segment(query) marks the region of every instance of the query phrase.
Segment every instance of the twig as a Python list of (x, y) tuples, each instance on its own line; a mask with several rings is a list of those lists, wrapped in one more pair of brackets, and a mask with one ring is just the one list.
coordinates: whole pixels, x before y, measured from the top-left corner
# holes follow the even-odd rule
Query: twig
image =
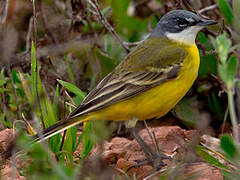
[(77, 108), (77, 106), (72, 104), (68, 102), (66, 102), (66, 105), (71, 106), (69, 107)]
[(11, 70), (12, 69), (8, 68), (8, 76), (10, 77), (12, 89), (13, 89), (15, 100), (17, 108), (17, 118), (19, 121), (20, 117), (20, 110), (19, 106), (17, 93), (14, 85), (14, 81), (12, 75)]
[(27, 132), (32, 135), (38, 134), (37, 133), (35, 130), (27, 120), (23, 113), (22, 114), (22, 121), (24, 122), (27, 129)]
[(195, 12), (196, 12), (195, 8), (193, 7), (190, 1), (186, 0), (182, 0), (183, 5), (190, 11)]
[(142, 40), (137, 42), (123, 42), (124, 45), (129, 47), (133, 47), (138, 45), (142, 43), (145, 39)]
[[(73, 107), (77, 107), (77, 106), (74, 101), (65, 89), (64, 92), (70, 100)], [(65, 101), (64, 100), (64, 102), (65, 102)]]
[(229, 105), (228, 105), (225, 112), (222, 126), (221, 134), (223, 134), (225, 127), (226, 122), (229, 112)]
[(119, 35), (116, 33), (114, 29), (103, 15), (100, 10), (98, 4), (97, 0), (92, 0), (94, 1), (88, 0), (86, 0), (94, 9), (97, 14), (96, 15), (96, 16), (98, 19), (103, 25), (112, 35), (115, 39), (117, 41), (118, 41), (121, 46), (128, 52), (130, 52), (130, 50), (124, 43), (121, 39)]
[(198, 10), (198, 14), (199, 12), (200, 14), (205, 12), (208, 11), (212, 10), (218, 7), (218, 4), (215, 4), (208, 6), (202, 9)]
[(153, 132), (152, 132), (155, 144), (157, 150), (159, 154), (161, 154), (160, 150), (159, 145), (157, 142), (156, 134), (154, 130)]
[(5, 6), (4, 13), (2, 19), (0, 19), (1, 20), (1, 24), (5, 24), (6, 23), (7, 15), (8, 17), (8, 12), (9, 0), (4, 0), (6, 1)]

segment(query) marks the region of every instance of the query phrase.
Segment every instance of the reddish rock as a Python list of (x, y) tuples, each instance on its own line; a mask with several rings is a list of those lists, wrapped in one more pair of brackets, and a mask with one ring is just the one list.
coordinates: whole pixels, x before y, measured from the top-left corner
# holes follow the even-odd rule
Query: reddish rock
[(0, 153), (2, 153), (7, 150), (7, 149), (12, 142), (13, 142), (14, 138), (14, 133), (13, 129), (5, 129), (1, 131), (0, 132)]
[[(174, 159), (181, 160), (184, 158), (187, 162), (197, 162), (201, 161), (201, 158), (196, 155), (194, 149), (194, 144), (198, 144), (200, 138), (195, 130), (184, 130), (177, 126), (166, 126), (164, 127), (160, 127), (150, 128), (150, 132), (154, 131), (156, 136), (157, 141), (161, 152), (167, 156), (174, 156)], [(128, 168), (136, 164), (137, 163), (133, 160), (144, 159), (145, 155), (141, 148), (135, 140), (131, 140), (124, 138), (116, 137), (111, 140), (111, 142), (105, 143), (104, 148), (103, 157), (104, 161), (110, 164), (116, 164), (116, 167), (121, 169), (126, 172)], [(208, 178), (217, 180), (222, 178), (221, 174), (217, 169), (207, 165), (206, 163), (202, 163), (199, 165), (190, 165), (183, 169), (187, 177), (190, 172), (199, 172), (201, 176), (203, 172), (209, 176)], [(137, 179), (141, 179), (152, 174), (152, 167), (148, 165), (140, 167), (132, 168), (128, 173), (130, 177), (136, 172)], [(139, 133), (143, 140), (153, 149), (155, 149), (154, 145), (146, 129), (142, 129)], [(188, 142), (193, 142), (191, 141), (195, 141), (191, 147)], [(172, 161), (171, 166), (175, 163), (176, 165), (177, 161)], [(168, 159), (163, 163), (169, 164)], [(212, 174), (214, 178), (213, 178), (208, 174)], [(197, 179), (200, 180), (206, 180), (204, 179)], [(205, 175), (202, 177), (206, 177)], [(190, 163), (188, 164), (194, 164)], [(203, 169), (206, 168), (206, 170)]]
[(218, 169), (207, 164), (203, 162), (201, 162), (199, 163), (191, 164), (186, 167), (184, 171), (184, 177), (196, 177), (193, 179), (200, 180), (223, 180), (223, 177)]
[(117, 137), (114, 138), (110, 141), (112, 142), (106, 143), (105, 142), (103, 156), (106, 162), (108, 162), (108, 164), (115, 164), (119, 158), (123, 157), (125, 156), (127, 152), (123, 149), (126, 148), (131, 144), (131, 141), (125, 138)]
[(20, 176), (17, 170), (15, 170), (17, 169), (13, 167), (12, 168), (10, 164), (6, 164), (1, 170), (1, 179), (4, 180), (13, 180), (11, 179), (18, 180), (26, 180), (26, 178), (22, 176)]
[[(137, 175), (137, 179), (142, 179), (147, 176), (151, 174), (152, 172), (152, 167), (148, 165), (144, 166), (143, 166), (136, 168), (132, 168), (128, 171), (128, 175), (132, 178), (135, 173)], [(128, 161), (122, 158), (120, 158), (117, 162), (116, 167), (118, 167), (118, 168), (123, 170), (125, 173), (128, 169), (128, 168), (136, 164), (134, 161)]]

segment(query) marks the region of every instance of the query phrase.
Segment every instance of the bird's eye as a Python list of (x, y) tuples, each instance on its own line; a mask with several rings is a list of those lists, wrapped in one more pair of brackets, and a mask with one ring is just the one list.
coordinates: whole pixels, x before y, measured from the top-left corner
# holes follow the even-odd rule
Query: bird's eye
[(178, 26), (183, 27), (184, 27), (188, 26), (189, 22), (185, 19), (181, 18), (177, 20)]

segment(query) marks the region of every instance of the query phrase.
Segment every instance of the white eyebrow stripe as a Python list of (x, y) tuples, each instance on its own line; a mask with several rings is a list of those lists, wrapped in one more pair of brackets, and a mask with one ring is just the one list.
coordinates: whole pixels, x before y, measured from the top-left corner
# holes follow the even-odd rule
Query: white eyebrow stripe
[(195, 20), (194, 19), (190, 17), (191, 18), (185, 18), (186, 20), (190, 22), (194, 22)]

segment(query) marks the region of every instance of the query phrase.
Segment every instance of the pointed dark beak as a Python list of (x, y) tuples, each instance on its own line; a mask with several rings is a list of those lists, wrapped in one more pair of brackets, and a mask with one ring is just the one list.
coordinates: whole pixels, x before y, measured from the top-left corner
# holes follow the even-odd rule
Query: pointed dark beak
[(214, 20), (209, 20), (203, 19), (198, 23), (196, 24), (199, 26), (207, 26), (217, 24), (218, 22)]

